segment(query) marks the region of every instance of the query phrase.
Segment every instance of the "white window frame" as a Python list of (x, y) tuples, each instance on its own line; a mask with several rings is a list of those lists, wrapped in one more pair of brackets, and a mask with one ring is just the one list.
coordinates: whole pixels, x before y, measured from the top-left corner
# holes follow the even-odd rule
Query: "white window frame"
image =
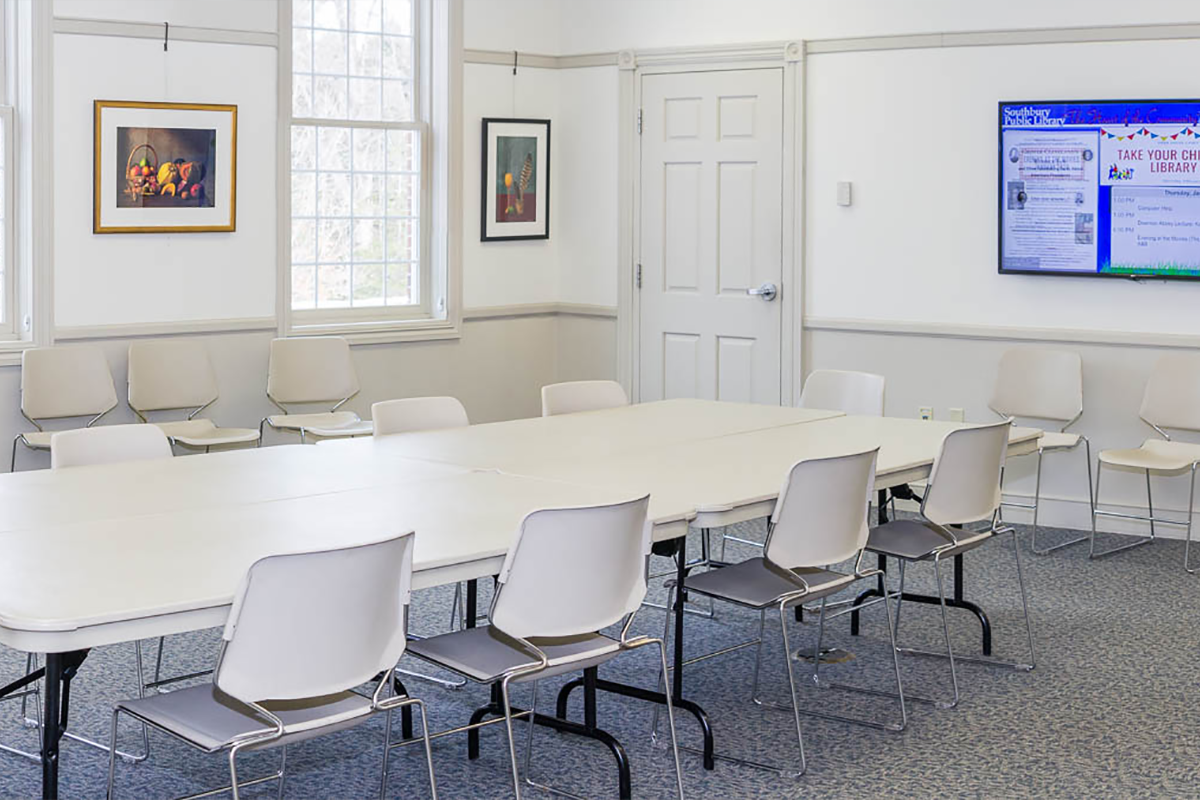
[[(364, 122), (292, 117), (292, 3), (280, 2), (278, 82), (278, 267), (277, 308), (280, 336), (343, 335), (355, 343), (458, 338), (461, 325), (461, 248), (459, 171), (461, 163), (461, 40), (462, 0), (414, 0), (413, 54), (418, 73), (413, 85), (414, 122)], [(418, 286), (420, 298), (417, 304), (333, 309), (292, 309), (291, 274), (291, 133), (294, 125), (330, 127), (414, 130), (419, 134), (421, 163)]]

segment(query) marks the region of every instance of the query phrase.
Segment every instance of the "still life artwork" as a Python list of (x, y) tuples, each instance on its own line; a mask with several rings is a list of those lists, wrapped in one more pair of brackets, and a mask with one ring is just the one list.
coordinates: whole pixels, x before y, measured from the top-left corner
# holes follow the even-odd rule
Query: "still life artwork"
[(218, 232), (235, 230), (236, 164), (236, 106), (149, 102), (95, 101), (94, 233)]
[(549, 164), (550, 120), (541, 120), (488, 118), (483, 120), (481, 241), (549, 239)]

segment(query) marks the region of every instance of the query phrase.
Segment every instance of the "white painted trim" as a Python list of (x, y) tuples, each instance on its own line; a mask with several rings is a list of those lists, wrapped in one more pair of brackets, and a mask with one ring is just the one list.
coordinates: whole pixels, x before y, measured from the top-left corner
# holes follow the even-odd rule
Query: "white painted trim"
[(559, 56), (505, 51), (466, 49), (463, 53), (463, 63), (512, 67), (515, 54), (518, 68), (566, 69), (614, 66), (618, 64), (618, 53), (597, 53)]
[(55, 328), (55, 342), (63, 342), (97, 339), (116, 339), (158, 336), (242, 333), (246, 332), (273, 331), (277, 328), (275, 317), (266, 317), (215, 319), (146, 323), (130, 323), (88, 326), (70, 326)]
[(1200, 335), (1145, 332), (1127, 332), (1106, 330), (1026, 327), (946, 323), (929, 323), (898, 320), (873, 320), (806, 316), (803, 322), (805, 332), (818, 331), (914, 336), (940, 338), (1010, 341), (1060, 342), (1159, 348), (1200, 348)]
[[(55, 34), (102, 36), (164, 40), (164, 23), (148, 23), (101, 19), (62, 17), (54, 17), (53, 28)], [(225, 28), (213, 28), (170, 25), (167, 40), (258, 46), (277, 47), (279, 38), (276, 32)]]
[(806, 52), (810, 55), (879, 50), (983, 46), (1003, 46), (1092, 42), (1118, 42), (1200, 38), (1200, 24), (1144, 25), (1076, 27), (965, 32), (947, 32), (926, 34), (813, 40), (807, 43)]
[(616, 307), (601, 305), (552, 302), (547, 303), (537, 303), (475, 307), (463, 309), (463, 319), (469, 321), (528, 317), (533, 316), (571, 316), (616, 319), (618, 315)]
[[(29, 168), (34, 176), (53, 176), (55, 159), (53, 136), (54, 126), (53, 101), (55, 39), (53, 33), (52, 2), (22, 4), (31, 14), (30, 92), (29, 106), (21, 110), (29, 116), (32, 154)], [(53, 344), (54, 284), (54, 180), (33, 180), (29, 201), (31, 217), (30, 265), (32, 288), (29, 313), (33, 316), (33, 330), (28, 347)]]
[[(1200, 24), (1126, 25), (945, 32), (887, 36), (816, 39), (805, 41), (799, 52), (792, 53), (792, 57), (837, 53), (928, 48), (1105, 42), (1147, 41), (1181, 39), (1200, 39)], [(698, 64), (710, 59), (751, 61), (776, 59), (779, 50), (791, 43), (776, 42), (724, 45), (701, 48), (686, 47), (649, 49), (636, 52), (636, 61), (627, 61), (630, 51), (561, 55), (518, 53), (518, 66), (551, 69), (562, 69), (617, 65), (624, 69), (657, 65)], [(514, 52), (472, 49), (464, 51), (464, 61), (468, 63), (512, 66)]]
[(632, 54), (624, 53), (618, 73), (618, 173), (617, 269), (618, 287), (617, 325), (617, 378), (630, 398), (636, 402), (640, 395), (639, 377), (635, 372), (636, 361), (634, 354), (639, 338), (640, 305), (635, 287), (635, 265), (637, 258), (635, 247), (635, 224), (639, 191), (639, 172), (636, 168), (638, 149), (637, 116), (640, 105), (640, 81), (632, 65)]

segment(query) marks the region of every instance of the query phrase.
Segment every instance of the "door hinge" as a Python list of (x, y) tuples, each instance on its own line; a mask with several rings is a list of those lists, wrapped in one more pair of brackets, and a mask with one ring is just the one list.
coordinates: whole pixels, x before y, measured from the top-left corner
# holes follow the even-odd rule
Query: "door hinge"
[(643, 125), (643, 113), (642, 109), (638, 109), (637, 114), (637, 131), (638, 135), (642, 135)]
[(636, 266), (636, 279), (635, 277), (636, 288), (640, 289), (642, 286), (642, 266), (639, 262)]

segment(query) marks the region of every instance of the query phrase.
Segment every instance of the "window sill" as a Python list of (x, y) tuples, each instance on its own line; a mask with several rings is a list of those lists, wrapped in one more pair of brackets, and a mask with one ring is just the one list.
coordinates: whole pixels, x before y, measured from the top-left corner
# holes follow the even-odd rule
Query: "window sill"
[(32, 341), (26, 340), (10, 340), (0, 340), (0, 367), (9, 366), (20, 366), (22, 361), (22, 355), (24, 351), (39, 346)]
[(461, 324), (456, 320), (421, 320), (385, 323), (376, 322), (366, 323), (350, 323), (292, 324), (287, 332), (290, 337), (317, 336), (342, 336), (352, 345), (362, 345), (425, 341), (452, 340), (461, 338)]

